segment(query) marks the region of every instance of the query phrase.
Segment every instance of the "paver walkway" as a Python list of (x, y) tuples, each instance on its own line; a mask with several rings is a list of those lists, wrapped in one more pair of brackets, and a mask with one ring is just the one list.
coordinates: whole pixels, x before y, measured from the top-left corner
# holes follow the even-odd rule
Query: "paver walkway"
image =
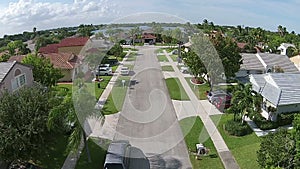
[(168, 53), (164, 50), (164, 52), (169, 61), (170, 62), (182, 85), (189, 97), (193, 106), (194, 107), (190, 107), (190, 111), (193, 111), (197, 112), (203, 123), (213, 142), (222, 162), (225, 168), (226, 169), (238, 169), (239, 167), (235, 159), (228, 148), (226, 144), (215, 125), (209, 116), (209, 113), (207, 109), (205, 109), (205, 102), (200, 102), (200, 105), (198, 98), (197, 98), (187, 82), (182, 74), (179, 70), (176, 64), (171, 58)]

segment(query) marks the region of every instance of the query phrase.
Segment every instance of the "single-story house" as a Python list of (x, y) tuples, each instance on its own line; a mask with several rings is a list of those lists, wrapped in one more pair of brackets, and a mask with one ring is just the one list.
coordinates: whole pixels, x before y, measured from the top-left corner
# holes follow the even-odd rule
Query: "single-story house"
[(0, 90), (5, 90), (5, 89), (9, 91), (14, 91), (24, 86), (32, 86), (33, 84), (34, 79), (33, 78), (32, 67), (18, 62), (16, 61), (12, 61), (14, 62), (0, 62)]
[(287, 49), (290, 47), (295, 48), (295, 45), (287, 43), (283, 43), (276, 49), (279, 50), (281, 55), (287, 55)]
[(250, 74), (261, 74), (266, 73), (277, 72), (292, 73), (299, 73), (299, 71), (297, 68), (290, 60), (286, 55), (273, 54), (269, 53), (258, 53), (254, 54), (250, 53), (241, 53), (243, 63), (241, 64), (240, 69), (236, 74), (236, 77), (239, 79), (247, 78)]
[[(297, 112), (300, 111), (300, 74), (288, 73), (269, 73), (265, 74), (256, 74), (250, 75), (250, 81), (252, 85), (252, 89), (263, 96), (262, 114), (263, 116), (270, 119), (274, 121), (277, 119), (277, 115), (281, 113)], [(269, 107), (276, 108), (274, 112), (268, 112)]]
[(39, 53), (45, 54), (54, 53), (74, 53), (75, 55), (79, 55), (84, 46), (85, 46), (90, 39), (88, 38), (90, 37), (69, 37), (69, 38), (62, 39), (60, 43), (56, 44), (50, 44), (44, 47), (42, 47), (39, 49)]
[(153, 33), (143, 33), (142, 36), (142, 43), (156, 43), (156, 35), (155, 37)]

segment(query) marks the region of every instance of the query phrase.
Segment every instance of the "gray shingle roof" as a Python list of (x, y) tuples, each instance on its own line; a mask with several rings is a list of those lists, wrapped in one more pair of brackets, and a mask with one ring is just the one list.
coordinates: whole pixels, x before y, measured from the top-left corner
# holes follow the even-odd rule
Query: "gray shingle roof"
[(241, 53), (242, 58), (243, 60), (243, 64), (241, 65), (241, 69), (248, 70), (263, 70), (265, 69), (263, 65), (259, 60), (255, 54), (243, 53)]
[(0, 83), (1, 83), (11, 69), (15, 64), (17, 62), (0, 62)]
[[(251, 75), (250, 81), (252, 82), (253, 86), (253, 90), (254, 90), (260, 93), (264, 97), (275, 105), (285, 105), (296, 104), (300, 104), (300, 74), (282, 73), (271, 73), (273, 74)], [(256, 85), (254, 84), (259, 84), (261, 90), (259, 91)]]
[(260, 56), (263, 60), (268, 66), (279, 66), (283, 69), (285, 73), (299, 73), (299, 70), (297, 68), (290, 60), (286, 55), (273, 54), (267, 53), (259, 53)]

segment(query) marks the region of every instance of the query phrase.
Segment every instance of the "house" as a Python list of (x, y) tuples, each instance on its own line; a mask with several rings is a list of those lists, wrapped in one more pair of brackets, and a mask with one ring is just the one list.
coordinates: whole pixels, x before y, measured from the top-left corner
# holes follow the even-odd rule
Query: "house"
[(296, 56), (290, 58), (290, 59), (298, 69), (299, 71), (300, 69), (300, 55), (296, 55)]
[(243, 79), (242, 81), (243, 83), (246, 77), (246, 82), (247, 80), (249, 75), (252, 74), (259, 74), (275, 72), (294, 73), (299, 73), (299, 71), (297, 68), (290, 60), (286, 55), (273, 54), (267, 53), (258, 53), (254, 54), (248, 53), (241, 53), (243, 63), (241, 64), (240, 69), (236, 74), (237, 79)]
[[(82, 58), (74, 54), (70, 53), (49, 53), (45, 54), (39, 54), (40, 57), (43, 57), (48, 58), (55, 68), (57, 68), (61, 69), (62, 73), (64, 76), (63, 78), (59, 79), (59, 82), (68, 82), (73, 81), (73, 77), (79, 72), (79, 65), (81, 62)], [(21, 62), (26, 55), (21, 55), (23, 56), (13, 56), (8, 60), (11, 61), (16, 61)]]
[[(286, 73), (268, 73), (266, 74), (256, 74), (250, 75), (250, 81), (252, 85), (252, 89), (257, 92), (261, 94), (263, 98), (262, 113), (263, 116), (274, 121), (277, 119), (277, 115), (283, 113), (296, 112), (300, 112), (300, 74)], [(269, 107), (275, 108), (275, 112), (268, 112)]]
[(24, 86), (32, 86), (33, 84), (34, 79), (33, 78), (32, 67), (29, 66), (18, 62), (16, 61), (12, 62), (0, 62), (0, 90), (5, 90), (5, 89), (9, 91), (14, 91)]
[(89, 40), (89, 37), (70, 37), (68, 38), (62, 39), (60, 43), (56, 44), (50, 44), (44, 47), (42, 47), (39, 49), (39, 53), (45, 54), (54, 53), (72, 53), (76, 55), (79, 55), (84, 46), (86, 45)]
[(156, 36), (154, 36), (154, 33), (144, 32), (143, 31), (142, 38), (142, 43), (152, 43), (152, 44), (156, 43)]
[(276, 49), (279, 50), (281, 55), (287, 55), (287, 50), (290, 46), (291, 47), (295, 48), (295, 45), (287, 43), (283, 43)]

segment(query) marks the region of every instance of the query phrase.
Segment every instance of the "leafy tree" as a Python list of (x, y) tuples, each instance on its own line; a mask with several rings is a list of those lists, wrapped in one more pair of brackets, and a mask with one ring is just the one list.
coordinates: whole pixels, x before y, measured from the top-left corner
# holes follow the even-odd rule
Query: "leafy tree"
[(294, 117), (293, 124), (293, 133), (294, 139), (296, 142), (296, 150), (295, 161), (295, 165), (296, 167), (300, 167), (300, 115), (298, 114), (297, 113)]
[(201, 58), (194, 52), (189, 50), (188, 52), (183, 52), (182, 56), (185, 64), (188, 66), (191, 72), (195, 78), (201, 80), (199, 81), (204, 81), (204, 75), (208, 73), (207, 72), (205, 66), (201, 60)]
[(62, 74), (60, 69), (56, 68), (54, 68), (49, 59), (42, 57), (37, 56), (32, 54), (28, 54), (22, 61), (24, 63), (33, 66), (33, 74), (34, 80), (49, 88), (55, 85), (59, 79), (63, 77), (63, 74)]
[(25, 44), (20, 40), (15, 40), (17, 41), (12, 41), (7, 44), (7, 48), (9, 52), (10, 56), (21, 54), (21, 55), (23, 54), (27, 54), (31, 51), (27, 48), (26, 44)]
[(42, 155), (42, 151), (44, 146), (45, 141), (45, 137), (47, 134), (47, 130), (46, 126), (48, 117), (48, 113), (51, 108), (51, 104), (49, 104), (48, 100), (49, 96), (47, 92), (40, 88), (22, 88), (12, 94), (7, 91), (3, 92), (0, 98), (0, 159), (7, 162), (11, 162), (15, 160), (27, 161), (39, 155)]
[[(95, 115), (95, 99), (89, 91), (86, 86), (87, 85), (83, 85), (77, 91), (73, 90), (73, 95), (69, 94), (62, 96), (64, 97), (59, 97), (61, 104), (53, 108), (50, 113), (47, 125), (49, 130), (61, 130), (61, 127), (68, 127), (66, 128), (72, 127), (71, 131), (71, 135), (69, 137), (68, 142), (67, 151), (76, 151), (83, 137), (83, 139), (89, 159), (89, 163), (91, 160), (90, 155), (86, 139), (87, 139), (86, 132), (83, 126), (89, 116)], [(64, 123), (58, 123), (63, 119)], [(58, 126), (57, 124), (62, 124)]]
[(123, 49), (121, 45), (120, 44), (116, 44), (106, 53), (109, 55), (113, 55), (117, 57), (123, 57)]
[(276, 133), (271, 133), (264, 137), (261, 142), (260, 147), (260, 148), (257, 153), (257, 160), (260, 166), (264, 168), (273, 168), (277, 167), (284, 168), (294, 168), (295, 148), (295, 141), (294, 141), (292, 136), (286, 129), (280, 128), (280, 129), (275, 132)]
[(137, 35), (141, 33), (141, 31), (139, 27), (135, 27), (129, 30), (129, 34), (131, 38), (133, 46), (134, 46), (135, 40), (137, 37)]

